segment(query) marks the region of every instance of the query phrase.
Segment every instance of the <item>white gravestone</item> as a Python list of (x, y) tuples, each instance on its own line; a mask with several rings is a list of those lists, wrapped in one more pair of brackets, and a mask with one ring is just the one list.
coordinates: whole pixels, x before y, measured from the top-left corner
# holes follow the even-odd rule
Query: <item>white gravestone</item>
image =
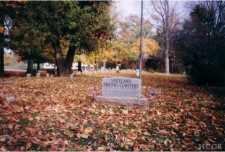
[(141, 79), (122, 77), (113, 77), (111, 78), (104, 78), (102, 82), (102, 96), (96, 96), (95, 98), (96, 102), (101, 103), (106, 103), (118, 105), (128, 106), (147, 107), (148, 107), (148, 99), (146, 98), (142, 98), (141, 95)]
[(107, 97), (112, 97), (129, 98), (140, 98), (141, 96), (141, 80), (139, 79), (128, 78), (120, 77), (115, 77), (113, 78), (104, 78), (102, 84), (102, 96)]
[(75, 73), (71, 73), (73, 74), (70, 74), (70, 79), (73, 79), (75, 75)]
[(40, 72), (36, 73), (36, 77), (40, 77), (40, 73), (38, 73)]
[(27, 74), (26, 77), (29, 78), (31, 77), (31, 74)]

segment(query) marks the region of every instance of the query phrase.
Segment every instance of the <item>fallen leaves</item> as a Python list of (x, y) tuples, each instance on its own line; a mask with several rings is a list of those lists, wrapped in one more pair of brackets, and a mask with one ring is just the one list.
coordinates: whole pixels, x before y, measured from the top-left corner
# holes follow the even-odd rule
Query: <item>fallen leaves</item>
[[(199, 143), (215, 144), (223, 142), (224, 133), (225, 129), (224, 110), (214, 110), (218, 107), (224, 107), (223, 99), (219, 98), (217, 99), (205, 92), (203, 88), (189, 85), (184, 77), (182, 77), (148, 74), (143, 75), (143, 81), (142, 94), (150, 99), (149, 109), (142, 109), (98, 104), (93, 101), (93, 87), (95, 96), (101, 94), (101, 80), (104, 74), (100, 75), (88, 76), (82, 75), (75, 77), (72, 82), (69, 78), (32, 78), (28, 80), (25, 78), (10, 78), (13, 84), (9, 85), (2, 85), (0, 95), (0, 122), (1, 126), (0, 135), (0, 150), (6, 150), (10, 151), (21, 150), (25, 151), (34, 150), (42, 151), (49, 150), (55, 151), (74, 150), (94, 150), (98, 151), (115, 150), (184, 150), (199, 150)], [(15, 102), (9, 103), (5, 102), (8, 97), (15, 97)], [(135, 77), (135, 74), (122, 74), (122, 76)], [(160, 93), (150, 92), (151, 90), (160, 90)], [(154, 98), (150, 97), (154, 93)]]

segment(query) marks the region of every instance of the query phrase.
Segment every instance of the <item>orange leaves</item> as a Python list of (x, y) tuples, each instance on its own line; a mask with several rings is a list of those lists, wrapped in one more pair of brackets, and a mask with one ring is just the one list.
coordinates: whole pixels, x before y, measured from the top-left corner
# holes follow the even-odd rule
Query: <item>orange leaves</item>
[(78, 139), (82, 138), (86, 139), (90, 136), (93, 131), (93, 128), (88, 127), (88, 128), (83, 129), (83, 127), (78, 131), (81, 133), (76, 133), (76, 135)]
[(101, 138), (98, 140), (98, 144), (101, 145), (103, 144), (105, 140)]
[[(0, 121), (1, 127), (0, 134), (0, 146), (10, 151), (17, 150), (91, 150), (95, 151), (100, 150), (126, 150), (130, 151), (135, 150), (177, 150), (181, 151), (188, 150), (199, 150), (197, 143), (220, 143), (224, 134), (224, 129), (223, 125), (225, 122), (224, 118), (225, 114), (222, 110), (218, 111), (209, 107), (219, 107), (221, 104), (213, 102), (212, 96), (210, 96), (199, 87), (189, 85), (184, 77), (167, 76), (160, 74), (143, 74), (142, 93), (149, 98), (151, 97), (150, 90), (162, 90), (163, 93), (157, 95), (149, 100), (150, 104), (148, 109), (142, 109), (98, 104), (93, 101), (93, 88), (95, 87), (97, 96), (101, 93), (101, 79), (103, 74), (91, 76), (76, 76), (72, 82), (69, 78), (44, 78), (28, 80), (24, 78), (10, 78), (14, 85), (4, 85), (1, 89), (0, 96), (5, 99), (10, 96), (14, 96), (17, 100), (9, 104), (4, 101), (0, 105)], [(135, 77), (135, 73), (131, 74), (121, 74), (121, 76)]]
[[(156, 53), (156, 50), (157, 52), (160, 48), (157, 42), (155, 41), (157, 40), (151, 39), (143, 39), (143, 53), (146, 53), (148, 55), (152, 55)], [(131, 51), (138, 55), (139, 54), (140, 46), (140, 38), (135, 42), (133, 43)]]
[(4, 27), (0, 26), (0, 33), (4, 33)]
[(87, 127), (89, 128), (85, 128), (85, 131), (84, 129), (83, 133), (88, 135), (89, 134), (93, 132), (93, 128)]
[(73, 115), (72, 112), (68, 111), (67, 113), (66, 111), (66, 115), (69, 117), (71, 117)]

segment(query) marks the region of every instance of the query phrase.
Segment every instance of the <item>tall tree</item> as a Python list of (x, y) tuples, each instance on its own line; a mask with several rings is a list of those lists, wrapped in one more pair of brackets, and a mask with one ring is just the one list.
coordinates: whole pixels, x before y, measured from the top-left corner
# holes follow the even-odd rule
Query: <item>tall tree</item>
[[(117, 39), (111, 44), (114, 45), (113, 48), (116, 52), (116, 54), (123, 54), (128, 58), (124, 58), (119, 55), (118, 58), (121, 58), (117, 60), (120, 61), (123, 63), (127, 63), (131, 64), (131, 63), (135, 65), (135, 62), (133, 61), (137, 60), (139, 55), (133, 50), (136, 50), (136, 47), (134, 47), (134, 43), (137, 46), (139, 46), (139, 42), (138, 40), (140, 37), (140, 18), (136, 15), (131, 15), (127, 17), (126, 17), (124, 21), (119, 21), (118, 26), (118, 30), (114, 33), (117, 35)], [(147, 39), (152, 38), (153, 36), (152, 26), (149, 20), (148, 19), (144, 19), (143, 24), (143, 37)]]
[[(128, 46), (131, 46), (133, 43), (137, 41), (137, 40), (140, 36), (140, 18), (136, 15), (131, 15), (127, 17), (126, 16), (125, 21), (120, 21), (119, 24), (119, 29), (117, 33), (118, 36), (119, 34), (119, 38), (122, 43)], [(149, 38), (153, 37), (152, 26), (149, 20), (147, 19), (146, 18), (143, 22), (143, 37), (145, 38)]]
[(20, 1), (1, 1), (0, 4), (0, 39), (0, 76), (3, 76), (4, 74), (4, 47), (7, 47), (7, 43), (9, 40), (8, 38), (9, 34), (9, 30), (12, 24), (11, 20), (12, 21), (14, 17), (20, 14), (21, 8), (22, 10), (25, 3), (26, 2)]
[(154, 21), (152, 22), (153, 28), (154, 26), (162, 37), (162, 47), (160, 47), (164, 50), (165, 60), (165, 73), (169, 74), (170, 72), (170, 68), (169, 70), (170, 64), (169, 57), (170, 53), (171, 43), (172, 34), (173, 35), (175, 30), (178, 25), (179, 21), (178, 15), (175, 10), (175, 8), (176, 4), (174, 7), (171, 7), (169, 1), (167, 0), (161, 0), (157, 1), (151, 1), (151, 5), (152, 5), (155, 12), (155, 13), (150, 12), (151, 17)]
[(3, 76), (4, 74), (4, 47), (6, 47), (6, 40), (5, 42), (7, 35), (6, 29), (7, 27), (6, 22), (10, 15), (10, 11), (14, 10), (13, 9), (12, 3), (4, 2), (0, 2), (0, 29), (1, 29), (0, 32), (0, 76)]
[(36, 23), (34, 18), (34, 20), (29, 17), (29, 13), (25, 10), (21, 16), (21, 17), (18, 16), (14, 18), (13, 25), (10, 31), (10, 47), (13, 51), (19, 55), (21, 60), (26, 61), (27, 61), (28, 66), (27, 67), (27, 73), (33, 73), (33, 63), (37, 63), (38, 65), (38, 71), (40, 67), (39, 64), (48, 61), (48, 56), (44, 54), (45, 46), (45, 40), (44, 38), (40, 36), (40, 32), (36, 28), (32, 28)]
[(220, 85), (225, 86), (225, 68), (224, 70), (225, 63), (225, 59), (224, 61), (225, 55), (225, 1), (202, 1), (195, 5), (192, 9), (190, 16), (190, 20), (186, 20), (183, 26), (183, 30), (178, 33), (175, 45), (177, 50), (179, 50), (184, 56), (183, 60), (186, 67), (187, 71), (191, 78), (194, 82), (203, 85), (207, 84), (214, 85)]
[[(143, 48), (144, 60), (149, 56), (151, 56), (155, 54), (160, 48), (157, 42), (155, 41), (157, 40), (152, 39), (148, 38), (150, 39), (144, 38), (143, 41)], [(140, 39), (137, 40), (137, 41), (132, 44), (132, 46), (131, 51), (135, 53), (138, 57), (139, 53), (140, 43)]]
[[(70, 74), (73, 61), (75, 53), (80, 50), (90, 51), (94, 51), (99, 47), (99, 43), (107, 40), (111, 29), (110, 20), (108, 13), (108, 2), (100, 2), (84, 1), (80, 2), (68, 1), (49, 1), (47, 2), (28, 2), (26, 9), (29, 14), (28, 18), (28, 22), (33, 31), (38, 31), (40, 39), (45, 39), (47, 44), (51, 44), (54, 51), (54, 55), (57, 68), (57, 72), (59, 76), (67, 76)], [(66, 54), (64, 56), (61, 41), (62, 39), (69, 41), (69, 46)]]

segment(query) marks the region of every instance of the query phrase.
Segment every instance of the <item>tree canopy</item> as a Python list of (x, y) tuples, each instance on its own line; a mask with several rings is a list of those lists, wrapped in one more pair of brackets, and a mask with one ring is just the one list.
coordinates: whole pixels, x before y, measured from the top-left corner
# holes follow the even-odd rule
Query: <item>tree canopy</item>
[[(26, 7), (24, 10), (23, 18), (23, 22), (21, 22), (21, 18), (16, 18), (14, 24), (15, 27), (19, 27), (19, 31), (25, 31), (20, 41), (27, 43), (26, 37), (29, 32), (32, 37), (27, 37), (31, 39), (30, 45), (34, 44), (42, 47), (39, 51), (37, 47), (29, 47), (32, 51), (41, 53), (41, 52), (47, 45), (51, 45), (54, 51), (54, 56), (57, 67), (58, 75), (61, 76), (65, 76), (70, 73), (72, 64), (76, 51), (93, 51), (97, 50), (100, 46), (100, 44), (104, 43), (109, 37), (111, 32), (112, 27), (110, 23), (110, 18), (108, 12), (109, 2), (91, 2), (57, 1), (49, 1), (47, 2), (27, 2)], [(62, 43), (62, 39), (70, 43), (67, 49), (67, 52), (63, 56)], [(15, 29), (11, 33), (15, 33)], [(40, 41), (41, 45), (38, 45)], [(23, 46), (17, 46), (21, 48)], [(23, 51), (28, 51), (23, 49)]]
[(193, 81), (199, 84), (206, 85), (225, 85), (225, 69), (224, 71), (225, 62), (224, 57), (225, 59), (225, 1), (206, 1), (204, 2), (199, 2), (199, 5), (194, 6), (190, 14), (191, 17), (190, 20), (186, 20), (181, 31), (177, 34), (175, 42), (175, 46), (177, 50), (183, 55), (183, 61), (187, 71)]

